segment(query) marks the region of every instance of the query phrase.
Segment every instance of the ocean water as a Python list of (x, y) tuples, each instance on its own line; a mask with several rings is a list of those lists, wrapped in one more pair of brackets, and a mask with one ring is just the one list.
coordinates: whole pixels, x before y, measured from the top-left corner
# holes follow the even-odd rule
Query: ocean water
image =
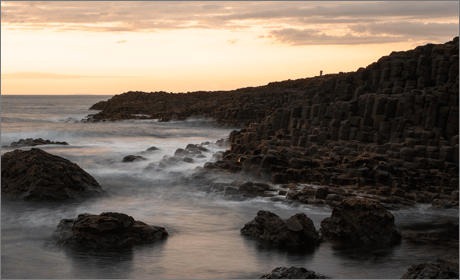
[[(155, 171), (144, 169), (149, 163), (157, 163), (165, 156), (172, 156), (177, 148), (184, 148), (189, 144), (212, 143), (227, 136), (235, 128), (214, 126), (210, 120), (200, 119), (166, 123), (150, 120), (92, 123), (79, 122), (87, 115), (96, 112), (87, 110), (93, 103), (110, 98), (106, 96), (1, 96), (1, 146), (8, 145), (22, 138), (38, 138), (68, 142), (70, 146), (48, 145), (38, 147), (48, 152), (69, 159), (94, 176), (109, 196), (79, 202), (53, 203), (13, 201), (2, 197), (1, 212), (1, 278), (121, 278), (130, 279), (201, 278), (257, 278), (277, 267), (301, 266), (332, 278), (400, 278), (412, 264), (434, 261), (439, 257), (458, 256), (458, 249), (451, 245), (452, 236), (458, 236), (458, 210), (437, 210), (423, 204), (394, 212), (396, 225), (402, 230), (437, 235), (437, 241), (430, 243), (412, 243), (404, 240), (398, 245), (385, 248), (357, 247), (325, 242), (314, 248), (280, 247), (266, 244), (254, 238), (241, 235), (239, 230), (254, 217), (259, 210), (269, 210), (284, 218), (302, 212), (312, 219), (318, 230), (321, 220), (331, 215), (330, 207), (293, 204), (262, 198), (239, 201), (208, 193), (188, 180), (198, 166), (213, 160), (212, 154), (226, 149), (209, 144), (206, 157), (191, 163)], [(51, 235), (62, 218), (76, 218), (79, 213), (99, 214), (108, 211), (124, 213), (148, 224), (164, 226), (170, 234), (168, 238), (151, 245), (134, 247), (132, 250), (100, 253), (77, 252), (56, 246)], [(122, 164), (122, 158), (129, 154), (142, 155), (149, 160)], [(141, 153), (152, 145), (161, 149), (152, 153)], [(224, 180), (241, 180), (237, 174)], [(2, 154), (13, 149), (2, 148)]]

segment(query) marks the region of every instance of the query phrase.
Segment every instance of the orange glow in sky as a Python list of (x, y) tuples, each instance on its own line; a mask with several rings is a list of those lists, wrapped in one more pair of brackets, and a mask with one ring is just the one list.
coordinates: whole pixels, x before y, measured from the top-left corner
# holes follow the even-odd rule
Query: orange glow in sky
[(16, 2), (2, 1), (1, 30), (1, 94), (119, 94), (130, 90), (180, 92), (203, 90), (230, 90), (243, 87), (264, 85), (268, 82), (317, 76), (322, 69), (324, 74), (353, 71), (366, 66), (393, 51), (407, 50), (426, 43), (443, 43), (458, 35), (459, 6), (457, 2), (267, 2), (41, 2)]

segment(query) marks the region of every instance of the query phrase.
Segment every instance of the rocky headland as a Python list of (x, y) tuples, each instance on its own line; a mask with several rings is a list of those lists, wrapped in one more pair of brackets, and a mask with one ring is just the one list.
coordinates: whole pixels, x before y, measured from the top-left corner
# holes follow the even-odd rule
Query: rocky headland
[[(98, 103), (90, 108), (102, 111), (88, 117), (87, 121), (114, 121), (128, 119), (157, 119), (161, 121), (182, 120), (191, 117), (213, 118), (218, 124), (238, 126), (243, 128), (229, 134), (229, 150), (222, 154), (217, 162), (206, 164), (201, 173), (233, 173), (251, 176), (252, 180), (282, 185), (282, 192), (289, 200), (310, 204), (328, 204), (334, 207), (347, 197), (359, 195), (379, 202), (388, 208), (413, 205), (417, 203), (427, 203), (440, 208), (458, 208), (459, 192), (458, 169), (459, 142), (458, 137), (459, 103), (458, 62), (459, 45), (458, 37), (444, 44), (428, 44), (408, 51), (394, 52), (365, 67), (354, 72), (334, 74), (310, 78), (269, 83), (265, 86), (238, 89), (233, 91), (177, 93), (155, 92), (128, 92)], [(268, 188), (253, 191), (256, 195), (266, 193)], [(322, 187), (302, 186), (298, 184), (309, 184)]]

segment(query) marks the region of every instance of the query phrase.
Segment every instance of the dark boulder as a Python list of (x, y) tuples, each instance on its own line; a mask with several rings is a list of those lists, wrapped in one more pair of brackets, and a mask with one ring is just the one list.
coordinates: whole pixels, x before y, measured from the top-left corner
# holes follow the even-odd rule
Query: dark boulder
[(335, 239), (348, 240), (360, 242), (367, 244), (386, 245), (397, 243), (401, 239), (401, 235), (394, 223), (394, 216), (389, 212), (380, 203), (367, 199), (351, 198), (343, 201), (334, 208), (331, 217), (324, 219), (321, 223), (321, 231), (323, 236)]
[(328, 279), (328, 278), (313, 271), (310, 271), (302, 267), (289, 267), (291, 268), (283, 267), (278, 267), (273, 270), (269, 273), (262, 276), (258, 279)]
[(408, 269), (406, 273), (400, 279), (459, 279), (459, 265), (458, 258), (450, 259), (439, 258), (433, 263), (425, 263), (414, 265)]
[(20, 140), (16, 142), (11, 142), (13, 143), (9, 146), (3, 146), (6, 148), (16, 148), (29, 146), (28, 147), (32, 146), (43, 145), (55, 144), (58, 145), (70, 145), (66, 142), (60, 142), (56, 141), (44, 140), (41, 138), (36, 139), (28, 138), (26, 139), (20, 139)]
[(149, 148), (145, 151), (153, 151), (160, 150), (160, 149), (154, 146), (153, 146)]
[(312, 221), (305, 214), (301, 213), (295, 215), (286, 220), (282, 219), (277, 215), (268, 211), (261, 211), (258, 212), (256, 217), (251, 222), (247, 223), (241, 231), (242, 234), (254, 236), (263, 240), (276, 243), (291, 245), (315, 245), (322, 241), (322, 238), (316, 230)]
[(75, 219), (64, 219), (60, 221), (54, 234), (57, 244), (69, 247), (75, 249), (86, 249), (105, 250), (126, 249), (135, 245), (150, 244), (159, 239), (169, 235), (163, 227), (155, 226), (150, 226), (140, 221), (136, 221), (130, 216), (120, 213), (107, 212), (99, 215), (87, 214), (81, 214)]
[(141, 156), (129, 155), (123, 158), (122, 162), (131, 162), (139, 160), (147, 160), (147, 159)]
[(17, 150), (6, 153), (1, 157), (1, 192), (2, 196), (7, 195), (17, 196), (26, 200), (39, 200), (62, 201), (72, 199), (77, 199), (102, 194), (103, 190), (95, 179), (76, 164), (68, 160), (58, 156), (50, 154), (40, 149), (34, 148), (27, 151)]

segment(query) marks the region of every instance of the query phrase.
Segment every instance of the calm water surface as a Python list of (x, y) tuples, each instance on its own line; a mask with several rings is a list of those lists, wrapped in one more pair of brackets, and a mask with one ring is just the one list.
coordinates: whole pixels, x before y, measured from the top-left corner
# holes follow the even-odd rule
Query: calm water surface
[[(241, 201), (229, 200), (217, 195), (210, 195), (188, 181), (177, 178), (177, 174), (190, 176), (196, 167), (212, 160), (212, 153), (225, 149), (212, 145), (208, 146), (211, 151), (202, 160), (158, 171), (148, 171), (144, 168), (150, 163), (158, 163), (165, 155), (172, 156), (177, 148), (184, 148), (190, 143), (212, 142), (227, 137), (233, 128), (214, 127), (209, 120), (198, 119), (181, 122), (160, 123), (154, 120), (128, 121), (109, 123), (84, 123), (78, 122), (92, 111), (87, 111), (91, 105), (101, 100), (108, 100), (108, 96), (1, 96), (1, 145), (7, 145), (22, 138), (40, 138), (68, 142), (70, 146), (46, 145), (42, 149), (75, 162), (94, 177), (110, 195), (78, 203), (29, 203), (2, 198), (1, 213), (1, 278), (234, 278), (257, 278), (279, 266), (302, 266), (332, 278), (400, 278), (412, 264), (433, 260), (443, 256), (458, 255), (458, 250), (442, 242), (435, 245), (409, 243), (403, 240), (399, 245), (386, 248), (345, 247), (326, 242), (313, 249), (270, 246), (258, 240), (241, 235), (239, 230), (261, 210), (273, 211), (284, 219), (302, 211), (314, 221), (315, 227), (319, 229), (321, 220), (331, 215), (331, 208), (275, 202), (263, 198)], [(130, 251), (98, 253), (86, 253), (76, 252), (55, 246), (51, 239), (52, 233), (61, 219), (74, 218), (81, 213), (98, 214), (110, 211), (125, 213), (149, 224), (164, 226), (170, 234), (169, 238), (151, 245), (135, 247)], [(402, 229), (423, 232), (438, 232), (440, 236), (458, 235), (458, 210), (435, 210), (425, 204), (410, 209), (394, 211), (397, 226)], [(152, 146), (159, 147), (159, 151), (142, 155), (149, 160), (141, 162), (121, 163), (122, 157), (131, 154), (139, 154)], [(12, 149), (2, 148), (2, 154)], [(227, 179), (238, 180), (238, 175)]]

